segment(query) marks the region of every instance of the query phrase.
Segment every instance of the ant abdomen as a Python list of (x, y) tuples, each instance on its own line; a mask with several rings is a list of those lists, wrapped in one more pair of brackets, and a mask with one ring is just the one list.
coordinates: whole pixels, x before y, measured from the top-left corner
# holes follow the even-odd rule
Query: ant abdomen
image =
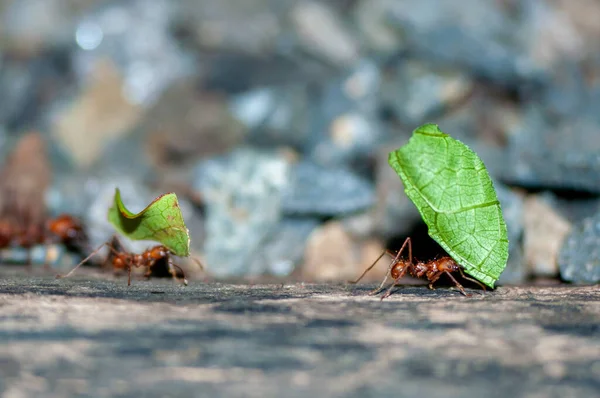
[(390, 275), (393, 279), (397, 279), (400, 278), (402, 273), (405, 272), (404, 269), (409, 266), (411, 265), (404, 261), (400, 261), (394, 265), (390, 271)]

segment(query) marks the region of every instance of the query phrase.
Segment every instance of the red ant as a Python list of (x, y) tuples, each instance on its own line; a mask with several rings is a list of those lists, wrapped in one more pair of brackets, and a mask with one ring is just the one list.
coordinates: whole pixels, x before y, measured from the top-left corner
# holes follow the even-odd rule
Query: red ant
[[(188, 282), (181, 267), (173, 263), (170, 250), (163, 245), (158, 245), (150, 248), (140, 254), (131, 253), (121, 249), (120, 241), (114, 236), (111, 242), (106, 242), (101, 245), (77, 265), (66, 275), (57, 275), (57, 278), (64, 278), (68, 277), (72, 274), (83, 264), (93, 256), (98, 253), (103, 246), (109, 247), (110, 252), (105, 261), (105, 263), (111, 260), (113, 269), (118, 270), (126, 269), (128, 272), (128, 286), (131, 286), (131, 276), (132, 268), (146, 267), (146, 273), (143, 275), (148, 278), (153, 275), (156, 265), (163, 261), (167, 263), (168, 272), (176, 281), (180, 275), (183, 280), (183, 284), (187, 286)], [(203, 265), (196, 259), (192, 259), (203, 269)], [(118, 245), (119, 249), (114, 248)]]
[[(390, 277), (394, 280), (385, 293), (381, 298), (381, 300), (390, 296), (393, 289), (402, 277), (404, 277), (407, 273), (412, 276), (418, 278), (426, 277), (429, 281), (428, 287), (433, 290), (433, 285), (444, 273), (451, 279), (462, 294), (468, 297), (473, 296), (469, 293), (466, 293), (462, 285), (456, 280), (452, 274), (454, 272), (460, 272), (462, 278), (477, 283), (485, 291), (485, 286), (478, 281), (468, 277), (463, 272), (462, 267), (455, 262), (451, 257), (447, 256), (427, 262), (418, 261), (415, 265), (412, 259), (412, 248), (411, 239), (407, 238), (400, 249), (395, 256), (390, 250), (384, 250), (374, 263), (368, 267), (358, 279), (349, 283), (355, 284), (359, 282), (376, 264), (386, 253), (394, 257), (389, 267), (384, 279), (378, 288), (368, 294), (373, 295), (379, 293), (384, 287), (386, 280)], [(409, 257), (408, 261), (400, 258), (400, 255), (408, 244)]]
[(89, 243), (87, 234), (80, 220), (68, 214), (62, 214), (55, 218), (47, 220), (45, 223), (13, 223), (5, 219), (0, 221), (0, 249), (14, 246), (26, 248), (30, 248), (37, 244), (62, 243), (68, 250), (80, 252), (88, 248)]

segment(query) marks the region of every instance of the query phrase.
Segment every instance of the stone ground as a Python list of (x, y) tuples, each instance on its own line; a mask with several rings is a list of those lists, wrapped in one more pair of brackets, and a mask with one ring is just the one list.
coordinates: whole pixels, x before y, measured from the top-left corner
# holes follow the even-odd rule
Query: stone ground
[(193, 282), (186, 288), (167, 280), (136, 281), (128, 288), (124, 280), (85, 276), (57, 281), (50, 276), (0, 272), (0, 389), (3, 397), (53, 396), (138, 397), (189, 396), (214, 397), (372, 397), (600, 397), (600, 290), (598, 286), (506, 287), (467, 299), (451, 289), (428, 290), (425, 286), (403, 286), (385, 302), (366, 294), (373, 285), (353, 286), (338, 284), (243, 285)]

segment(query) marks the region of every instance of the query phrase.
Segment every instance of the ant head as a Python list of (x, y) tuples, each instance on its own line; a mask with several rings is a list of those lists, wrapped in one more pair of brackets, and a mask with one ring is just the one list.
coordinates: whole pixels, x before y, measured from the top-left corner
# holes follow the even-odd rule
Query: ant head
[(158, 245), (160, 246), (155, 246), (145, 251), (143, 255), (147, 258), (155, 259), (157, 260), (166, 257), (169, 253), (169, 249), (162, 245)]
[(459, 271), (460, 267), (451, 257), (443, 257), (437, 261), (438, 263), (438, 269), (442, 271), (455, 272)]

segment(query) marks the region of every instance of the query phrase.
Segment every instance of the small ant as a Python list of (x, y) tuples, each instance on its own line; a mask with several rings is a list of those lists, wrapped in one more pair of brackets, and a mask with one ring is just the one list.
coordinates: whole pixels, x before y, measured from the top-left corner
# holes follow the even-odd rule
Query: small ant
[[(385, 283), (390, 276), (394, 281), (389, 287), (386, 292), (381, 298), (381, 300), (390, 296), (393, 289), (402, 277), (408, 274), (417, 278), (427, 277), (429, 283), (428, 287), (433, 290), (433, 284), (445, 273), (454, 283), (461, 293), (467, 297), (471, 297), (472, 294), (466, 293), (463, 287), (454, 277), (452, 273), (458, 271), (464, 279), (477, 283), (485, 291), (485, 286), (478, 281), (468, 277), (463, 272), (462, 267), (455, 262), (451, 257), (447, 256), (427, 262), (418, 261), (415, 265), (412, 259), (412, 246), (410, 236), (404, 242), (401, 248), (395, 256), (390, 250), (384, 250), (374, 263), (369, 266), (357, 280), (348, 282), (356, 285), (376, 264), (386, 253), (394, 257), (393, 259), (389, 267), (384, 279), (378, 288), (369, 293), (370, 296), (379, 293), (384, 287)], [(409, 260), (399, 258), (406, 246), (408, 246)]]
[(57, 240), (70, 250), (79, 251), (89, 249), (89, 239), (81, 221), (73, 216), (66, 214), (62, 214), (57, 217), (49, 220), (46, 223), (46, 230), (48, 233), (47, 241)]
[[(93, 256), (98, 253), (101, 248), (105, 246), (109, 248), (110, 252), (106, 259), (105, 263), (111, 261), (114, 270), (119, 270), (126, 269), (128, 273), (128, 286), (131, 286), (131, 276), (132, 268), (146, 267), (146, 273), (143, 275), (148, 278), (153, 275), (155, 265), (162, 261), (166, 261), (168, 269), (168, 273), (176, 280), (181, 276), (184, 285), (189, 285), (183, 270), (180, 266), (173, 263), (170, 250), (163, 245), (154, 246), (146, 250), (140, 254), (131, 253), (121, 249), (120, 241), (114, 236), (111, 242), (106, 242), (101, 245), (65, 275), (57, 275), (57, 278), (64, 278), (68, 277), (72, 274), (83, 264)], [(192, 259), (199, 265), (201, 269), (205, 269), (198, 259)], [(114, 248), (115, 245), (119, 245), (119, 249)]]
[(44, 223), (14, 223), (6, 219), (0, 220), (0, 249), (6, 248), (12, 246), (21, 247), (28, 249), (38, 244), (62, 243), (67, 249), (72, 251), (81, 252), (88, 249), (89, 242), (87, 234), (80, 220), (68, 214), (62, 214), (55, 218), (49, 219)]

